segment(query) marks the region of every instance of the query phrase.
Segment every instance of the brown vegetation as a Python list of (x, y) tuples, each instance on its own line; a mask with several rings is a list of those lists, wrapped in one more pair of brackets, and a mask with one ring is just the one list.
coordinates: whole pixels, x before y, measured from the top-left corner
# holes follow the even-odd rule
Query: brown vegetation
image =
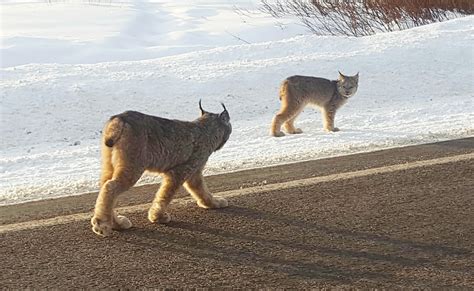
[(319, 35), (329, 34), (334, 35), (344, 35), (361, 36), (374, 34), (378, 32), (401, 30), (431, 23), (438, 22), (474, 13), (474, 1), (470, 0), (387, 0), (329, 1), (281, 0), (273, 1), (261, 0), (261, 10), (277, 18), (288, 15), (297, 16), (304, 25), (312, 32)]

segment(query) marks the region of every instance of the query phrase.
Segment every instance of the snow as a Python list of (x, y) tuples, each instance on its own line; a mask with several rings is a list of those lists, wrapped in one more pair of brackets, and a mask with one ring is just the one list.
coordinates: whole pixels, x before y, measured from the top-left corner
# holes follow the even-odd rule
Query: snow
[[(224, 102), (230, 113), (233, 132), (225, 147), (211, 156), (205, 174), (212, 174), (433, 141), (473, 136), (474, 54), (474, 16), (466, 17), (407, 30), (359, 38), (310, 35), (292, 19), (282, 19), (277, 26), (274, 19), (256, 13), (252, 19), (236, 13), (232, 2), (248, 9), (258, 9), (253, 1), (214, 1), (178, 4), (172, 1), (101, 2), (91, 5), (81, 2), (6, 2), (2, 4), (1, 78), (0, 205), (12, 204), (97, 191), (100, 168), (100, 131), (108, 117), (126, 110), (133, 110), (173, 119), (192, 120), (199, 116), (198, 99), (207, 111), (221, 111), (220, 102)], [(342, 131), (334, 133), (323, 132), (320, 112), (308, 107), (295, 122), (305, 133), (277, 138), (269, 136), (270, 121), (279, 108), (278, 87), (283, 78), (296, 74), (319, 76), (334, 80), (339, 70), (348, 75), (360, 72), (360, 90), (336, 115), (336, 124)], [(157, 182), (155, 177), (145, 175), (139, 183)]]
[[(237, 13), (236, 7), (244, 11), (255, 11), (258, 7), (255, 1), (227, 1), (223, 0), (191, 1), (139, 1), (111, 2), (96, 0), (65, 2), (14, 3), (0, 4), (2, 9), (2, 68), (32, 63), (64, 63), (87, 64), (110, 61), (139, 60), (149, 59), (222, 46), (250, 42), (258, 42), (276, 40), (300, 34), (307, 33), (305, 29), (290, 19), (280, 19), (277, 26), (275, 20), (262, 14), (254, 13), (252, 19)], [(89, 1), (96, 5), (88, 5)]]

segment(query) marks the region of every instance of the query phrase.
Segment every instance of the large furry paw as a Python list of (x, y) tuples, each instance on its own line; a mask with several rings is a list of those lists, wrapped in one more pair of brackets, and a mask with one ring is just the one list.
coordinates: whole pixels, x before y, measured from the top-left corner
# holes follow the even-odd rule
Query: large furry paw
[(150, 222), (155, 223), (165, 224), (170, 222), (171, 220), (171, 216), (166, 212), (158, 211), (151, 208), (148, 213), (148, 218)]
[(131, 222), (127, 217), (120, 215), (116, 215), (114, 218), (114, 222), (113, 229), (122, 230), (128, 229), (132, 227), (132, 223)]
[(219, 197), (214, 197), (213, 201), (214, 205), (214, 208), (223, 208), (228, 206), (228, 202), (225, 198)]
[(295, 128), (294, 130), (288, 131), (288, 133), (293, 134), (300, 134), (304, 132), (299, 128)]
[(271, 135), (275, 137), (282, 137), (286, 135), (284, 133), (280, 131), (281, 132), (272, 132)]
[(215, 208), (223, 208), (228, 206), (228, 202), (225, 198), (219, 197), (213, 197), (211, 203), (207, 204), (205, 204), (200, 201), (197, 202), (198, 206), (202, 208), (208, 209)]
[(94, 216), (91, 220), (92, 228), (93, 232), (100, 236), (105, 237), (109, 236), (112, 232), (112, 225), (111, 221), (105, 221), (101, 220)]
[(325, 128), (325, 131), (328, 132), (336, 132), (340, 131), (340, 129), (336, 127), (332, 128)]

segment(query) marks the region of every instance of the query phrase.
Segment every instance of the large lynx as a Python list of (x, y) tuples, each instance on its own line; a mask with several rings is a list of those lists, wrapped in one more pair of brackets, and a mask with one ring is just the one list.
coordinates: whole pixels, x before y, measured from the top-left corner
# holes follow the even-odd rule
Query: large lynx
[(207, 208), (215, 208), (226, 207), (229, 203), (223, 198), (213, 197), (207, 188), (203, 178), (202, 171), (210, 155), (224, 146), (232, 131), (229, 114), (222, 103), (224, 110), (221, 114), (210, 113), (203, 110), (199, 101), (201, 116), (192, 122), (173, 120), (147, 115), (139, 112), (129, 111), (111, 117), (103, 129), (102, 152), (102, 170), (100, 184), (101, 188), (96, 202), (94, 215), (91, 220), (93, 232), (104, 237), (110, 235), (113, 229), (129, 229), (132, 225), (130, 220), (123, 216), (116, 214), (114, 210), (118, 195), (133, 186), (145, 171), (156, 172), (162, 175), (163, 181), (148, 213), (148, 218), (151, 222), (166, 223), (170, 221), (170, 216), (166, 211), (168, 205), (176, 192), (183, 183), (188, 192), (194, 197), (200, 207)]
[(281, 130), (282, 124), (286, 131), (291, 134), (295, 134), (302, 133), (302, 130), (294, 127), (294, 122), (297, 116), (302, 112), (306, 105), (311, 104), (320, 107), (323, 116), (324, 128), (327, 131), (338, 131), (339, 129), (334, 126), (334, 120), (336, 111), (351, 97), (357, 92), (359, 76), (358, 72), (355, 76), (345, 76), (339, 72), (339, 79), (334, 81), (321, 78), (306, 76), (293, 76), (284, 80), (280, 88), (281, 109), (273, 120), (270, 131), (271, 135), (278, 137), (285, 135)]

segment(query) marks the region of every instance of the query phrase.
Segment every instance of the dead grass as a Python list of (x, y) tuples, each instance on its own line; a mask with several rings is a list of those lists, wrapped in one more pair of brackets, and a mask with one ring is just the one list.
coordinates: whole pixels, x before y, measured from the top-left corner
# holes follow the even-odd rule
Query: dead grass
[(344, 35), (361, 36), (374, 34), (378, 32), (384, 32), (404, 29), (446, 20), (474, 13), (474, 1), (469, 0), (362, 0), (350, 1), (346, 0), (336, 1), (327, 1), (281, 0), (273, 1), (261, 0), (261, 11), (268, 13), (277, 18), (290, 15), (297, 16), (303, 24), (312, 32), (319, 35)]

